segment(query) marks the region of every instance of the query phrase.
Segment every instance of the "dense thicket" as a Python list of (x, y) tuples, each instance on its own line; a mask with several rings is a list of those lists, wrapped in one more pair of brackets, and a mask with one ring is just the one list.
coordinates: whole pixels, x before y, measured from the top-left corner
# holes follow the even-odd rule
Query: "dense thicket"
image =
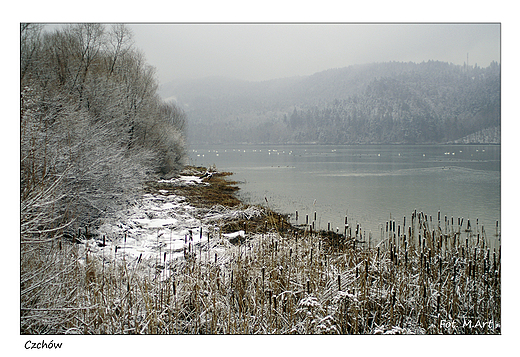
[[(340, 144), (348, 143), (437, 143), (454, 142), (465, 137), (486, 142), (498, 142), (500, 130), (500, 65), (495, 62), (484, 68), (473, 66), (460, 66), (438, 61), (419, 63), (388, 62), (353, 66), (329, 70), (305, 77), (299, 77), (261, 82), (243, 82), (214, 78), (164, 86), (161, 90), (164, 97), (174, 96), (180, 105), (184, 105), (190, 117), (191, 140), (195, 142), (271, 142), (276, 143), (293, 142), (297, 143), (312, 142)], [(486, 133), (499, 133), (491, 138)]]
[(43, 26), (36, 24), (21, 24), (20, 32), (21, 138), (21, 228), (23, 240), (42, 240), (51, 235), (98, 223), (99, 219), (119, 209), (137, 194), (143, 181), (155, 174), (167, 175), (181, 168), (186, 155), (184, 140), (185, 113), (173, 105), (164, 103), (156, 93), (158, 87), (153, 68), (146, 64), (144, 56), (133, 46), (131, 33), (124, 25), (78, 24), (70, 25), (51, 32), (43, 31)]

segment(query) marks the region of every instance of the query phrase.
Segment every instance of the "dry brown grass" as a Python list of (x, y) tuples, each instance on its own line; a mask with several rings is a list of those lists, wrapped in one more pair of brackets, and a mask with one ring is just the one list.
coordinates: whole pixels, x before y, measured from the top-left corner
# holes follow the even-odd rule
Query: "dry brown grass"
[[(501, 334), (501, 262), (500, 247), (495, 251), (487, 245), (490, 239), (482, 227), (467, 232), (461, 227), (434, 223), (421, 213), (412, 215), (410, 226), (396, 232), (391, 229), (384, 233), (383, 241), (377, 246), (356, 243), (362, 238), (349, 230), (347, 236), (326, 232), (312, 232), (279, 223), (283, 217), (266, 210), (257, 223), (246, 221), (246, 239), (232, 244), (218, 234), (212, 235), (183, 259), (165, 265), (159, 255), (153, 259), (133, 261), (114, 259), (115, 252), (104, 252), (105, 256), (88, 255), (88, 250), (79, 245), (53, 242), (22, 246), (21, 333), (142, 334), (380, 334), (384, 333), (453, 334)], [(243, 228), (243, 221), (236, 221), (229, 228)]]
[[(405, 248), (391, 242), (369, 249), (354, 247), (352, 238), (346, 238), (343, 246), (335, 248), (319, 234), (299, 233), (280, 235), (274, 228), (270, 233), (253, 235), (243, 244), (232, 245), (214, 236), (200, 251), (196, 248), (193, 255), (162, 268), (148, 261), (130, 262), (111, 260), (103, 262), (102, 257), (80, 257), (75, 247), (69, 246), (49, 257), (51, 250), (45, 256), (53, 265), (56, 275), (30, 294), (31, 298), (22, 304), (22, 333), (41, 333), (234, 334), (310, 334), (321, 333), (348, 334), (397, 333), (462, 334), (500, 334), (500, 254), (488, 258), (485, 246), (467, 245), (472, 248), (462, 251), (466, 241), (454, 244), (455, 235), (446, 237), (448, 248), (438, 250), (426, 231), (425, 249), (419, 250), (416, 243)], [(32, 258), (32, 270), (37, 271), (49, 266)], [(172, 273), (168, 279), (160, 280), (166, 270)], [(457, 322), (449, 327), (447, 322)]]
[[(163, 182), (149, 182), (146, 191), (150, 193), (156, 193), (160, 190), (164, 190), (187, 198), (194, 207), (204, 208), (208, 208), (215, 205), (222, 205), (226, 207), (233, 207), (243, 204), (235, 195), (240, 188), (236, 186), (237, 182), (226, 179), (233, 174), (229, 172), (217, 172), (215, 171), (210, 179), (206, 178), (203, 181), (210, 184), (208, 186), (198, 185), (194, 185), (173, 187), (171, 184)], [(190, 166), (185, 168), (181, 174), (187, 174), (201, 177), (207, 170), (205, 167), (194, 167)]]

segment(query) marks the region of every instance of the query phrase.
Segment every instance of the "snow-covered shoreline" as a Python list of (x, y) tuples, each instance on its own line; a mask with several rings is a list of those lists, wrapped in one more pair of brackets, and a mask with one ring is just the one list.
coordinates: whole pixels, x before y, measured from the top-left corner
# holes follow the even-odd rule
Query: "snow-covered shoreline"
[(213, 249), (223, 238), (227, 240), (246, 235), (242, 229), (231, 233), (222, 233), (221, 226), (227, 221), (239, 219), (249, 219), (263, 214), (260, 208), (254, 206), (229, 208), (221, 205), (216, 205), (209, 208), (201, 208), (191, 205), (186, 197), (174, 193), (176, 188), (188, 186), (206, 186), (211, 185), (198, 176), (188, 175), (182, 175), (170, 180), (158, 180), (162, 184), (167, 184), (170, 190), (161, 189), (156, 193), (148, 193), (143, 195), (141, 199), (137, 200), (116, 218), (111, 219), (103, 224), (95, 231), (96, 239), (82, 241), (88, 253), (102, 257), (105, 261), (124, 260), (131, 267), (140, 262), (146, 263), (149, 268), (163, 270), (160, 275), (162, 280), (168, 278), (169, 274), (165, 267), (190, 254), (196, 254), (210, 245)]
[[(385, 243), (372, 248), (353, 243), (359, 234), (344, 237), (324, 232), (284, 228), (283, 217), (261, 207), (240, 205), (231, 208), (216, 204), (200, 204), (200, 195), (207, 197), (225, 189), (231, 182), (212, 178), (207, 189), (208, 179), (183, 176), (156, 185), (151, 183), (149, 192), (121, 213), (120, 217), (104, 224), (95, 233), (95, 238), (66, 248), (70, 254), (58, 254), (59, 263), (51, 266), (70, 266), (67, 277), (60, 270), (60, 290), (74, 292), (74, 300), (60, 304), (76, 313), (78, 324), (57, 327), (66, 333), (211, 334), (453, 334), (500, 334), (500, 251), (491, 253), (484, 240), (476, 241), (469, 230), (466, 240), (459, 238), (460, 233), (429, 225), (425, 214), (412, 215), (412, 233), (408, 236), (392, 234)], [(473, 329), (453, 324), (468, 316), (486, 324)], [(483, 296), (483, 304), (472, 304), (475, 294)], [(41, 313), (41, 320), (59, 309), (53, 307), (52, 311)], [(176, 190), (183, 185), (194, 186), (194, 190)], [(443, 233), (444, 241), (434, 240)]]

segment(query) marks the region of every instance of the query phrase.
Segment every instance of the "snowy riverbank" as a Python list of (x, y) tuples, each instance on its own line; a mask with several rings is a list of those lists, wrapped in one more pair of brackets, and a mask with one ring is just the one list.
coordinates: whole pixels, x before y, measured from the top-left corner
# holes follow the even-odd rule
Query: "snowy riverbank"
[[(25, 263), (29, 270), (48, 273), (57, 280), (48, 285), (51, 278), (38, 280), (46, 284), (35, 298), (43, 302), (35, 308), (23, 306), (24, 330), (70, 334), (429, 334), (501, 334), (501, 253), (487, 245), (484, 232), (435, 225), (423, 212), (412, 213), (408, 234), (393, 225), (389, 225), (389, 235), (380, 245), (370, 248), (360, 242), (359, 230), (350, 230), (347, 237), (331, 232), (299, 229), (288, 224), (286, 217), (264, 207), (243, 205), (235, 197), (234, 183), (225, 179), (228, 173), (216, 173), (209, 179), (204, 176), (205, 169), (188, 169), (175, 179), (149, 182), (142, 198), (135, 202), (117, 217), (107, 222), (80, 244), (48, 244), (46, 255), (35, 249), (29, 250)], [(25, 291), (33, 291), (38, 285), (24, 286)], [(225, 206), (217, 202), (239, 202)]]
[(183, 175), (169, 180), (158, 180), (162, 187), (167, 187), (156, 192), (146, 194), (123, 212), (117, 218), (103, 224), (96, 230), (97, 238), (93, 240), (84, 240), (85, 247), (90, 254), (102, 256), (105, 261), (120, 260), (125, 260), (130, 267), (135, 266), (139, 261), (147, 264), (149, 268), (160, 274), (161, 280), (169, 278), (168, 269), (163, 269), (178, 259), (191, 255), (198, 256), (204, 247), (206, 251), (209, 244), (214, 251), (216, 245), (221, 245), (224, 250), (227, 240), (246, 235), (242, 229), (229, 233), (224, 233), (221, 228), (225, 222), (244, 219), (248, 220), (263, 215), (261, 208), (255, 206), (230, 208), (220, 205), (214, 205), (210, 207), (196, 207), (190, 203), (188, 198), (175, 193), (179, 188), (202, 187), (211, 185), (208, 179), (193, 175)]

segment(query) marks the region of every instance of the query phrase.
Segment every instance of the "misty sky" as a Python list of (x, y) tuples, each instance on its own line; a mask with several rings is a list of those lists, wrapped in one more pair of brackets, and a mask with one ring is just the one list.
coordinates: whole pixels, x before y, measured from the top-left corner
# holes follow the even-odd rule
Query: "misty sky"
[(356, 64), (392, 61), (418, 62), (436, 60), (463, 65), (469, 52), (469, 64), (484, 67), (495, 61), (500, 62), (500, 24), (372, 24), (361, 24), (129, 24), (134, 33), (135, 45), (144, 52), (148, 63), (156, 68), (159, 81), (165, 83), (173, 80), (219, 76), (256, 81), (300, 75), (308, 75), (331, 68), (338, 68)]

